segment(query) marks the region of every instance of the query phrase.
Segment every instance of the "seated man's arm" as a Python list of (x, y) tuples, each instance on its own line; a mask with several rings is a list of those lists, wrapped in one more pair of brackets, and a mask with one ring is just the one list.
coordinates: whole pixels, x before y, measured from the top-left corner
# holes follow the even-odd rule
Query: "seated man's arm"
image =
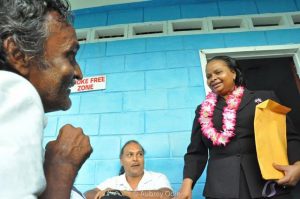
[(86, 198), (87, 199), (91, 199), (102, 198), (100, 197), (104, 196), (105, 191), (101, 191), (100, 189), (96, 188), (85, 192), (84, 194)]
[(77, 174), (82, 165), (90, 155), (92, 151), (92, 149), (89, 141), (89, 137), (84, 135), (81, 128), (75, 128), (70, 125), (66, 125), (62, 127), (57, 138), (57, 140), (49, 142), (46, 147), (45, 155), (44, 168), (45, 175), (47, 183), (47, 187), (39, 199), (69, 199), (72, 187)]

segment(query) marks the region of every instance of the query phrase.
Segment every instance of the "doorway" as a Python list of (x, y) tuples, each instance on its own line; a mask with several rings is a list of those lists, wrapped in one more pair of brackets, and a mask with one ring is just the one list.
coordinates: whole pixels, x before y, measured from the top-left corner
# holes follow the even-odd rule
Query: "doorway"
[(250, 59), (236, 60), (240, 66), (246, 82), (247, 88), (250, 90), (273, 90), (279, 99), (280, 103), (293, 109), (288, 114), (292, 120), (299, 133), (300, 131), (300, 96), (297, 84), (299, 80), (293, 69), (294, 63), (292, 57), (284, 57), (282, 58), (274, 58), (254, 59)]

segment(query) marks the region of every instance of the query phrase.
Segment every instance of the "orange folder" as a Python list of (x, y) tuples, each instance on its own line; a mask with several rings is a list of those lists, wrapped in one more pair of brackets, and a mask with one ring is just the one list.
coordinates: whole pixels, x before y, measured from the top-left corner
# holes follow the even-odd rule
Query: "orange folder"
[(255, 136), (255, 140), (258, 160), (261, 172), (263, 178), (267, 180), (274, 180), (282, 178), (285, 175), (280, 171), (276, 170), (272, 165), (274, 163), (281, 165), (288, 165), (287, 149), (286, 126), (286, 115), (291, 109), (276, 102), (271, 100), (266, 100), (256, 106), (254, 124)]

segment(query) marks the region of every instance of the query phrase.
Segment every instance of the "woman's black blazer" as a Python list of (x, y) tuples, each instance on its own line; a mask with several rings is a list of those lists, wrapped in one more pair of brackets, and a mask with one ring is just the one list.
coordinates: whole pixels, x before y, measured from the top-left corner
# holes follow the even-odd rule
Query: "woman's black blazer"
[[(202, 174), (208, 161), (207, 172), (204, 194), (206, 197), (219, 198), (239, 198), (240, 172), (244, 172), (250, 193), (253, 198), (262, 197), (262, 190), (265, 182), (262, 178), (256, 156), (256, 152), (254, 136), (254, 122), (255, 106), (261, 101), (268, 99), (278, 100), (272, 91), (250, 91), (245, 89), (242, 100), (237, 112), (235, 135), (227, 145), (218, 147), (212, 146), (212, 142), (202, 135), (200, 125), (198, 121), (199, 116), (200, 104), (194, 113), (196, 114), (193, 125), (190, 144), (184, 157), (185, 162), (184, 169), (184, 178), (191, 178), (193, 181), (193, 186)], [(300, 160), (300, 132), (297, 133), (288, 119), (287, 126), (288, 154), (290, 165), (296, 161)], [(222, 128), (222, 114), (223, 108), (226, 104), (225, 100), (219, 97), (215, 109), (213, 119), (214, 127), (219, 130)]]

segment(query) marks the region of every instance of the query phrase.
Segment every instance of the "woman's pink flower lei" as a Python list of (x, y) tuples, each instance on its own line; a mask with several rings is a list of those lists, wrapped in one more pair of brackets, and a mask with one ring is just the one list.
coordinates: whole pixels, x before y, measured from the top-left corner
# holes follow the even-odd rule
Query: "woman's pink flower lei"
[(224, 107), (223, 112), (223, 123), (222, 127), (223, 129), (220, 133), (213, 127), (213, 123), (212, 121), (213, 115), (217, 100), (217, 94), (210, 92), (206, 97), (205, 101), (202, 103), (200, 111), (200, 116), (198, 120), (201, 125), (201, 129), (204, 136), (211, 140), (214, 146), (226, 145), (235, 134), (234, 134), (236, 123), (236, 112), (240, 104), (244, 91), (244, 87), (240, 86), (235, 88), (233, 92), (227, 97), (226, 102), (227, 106)]

